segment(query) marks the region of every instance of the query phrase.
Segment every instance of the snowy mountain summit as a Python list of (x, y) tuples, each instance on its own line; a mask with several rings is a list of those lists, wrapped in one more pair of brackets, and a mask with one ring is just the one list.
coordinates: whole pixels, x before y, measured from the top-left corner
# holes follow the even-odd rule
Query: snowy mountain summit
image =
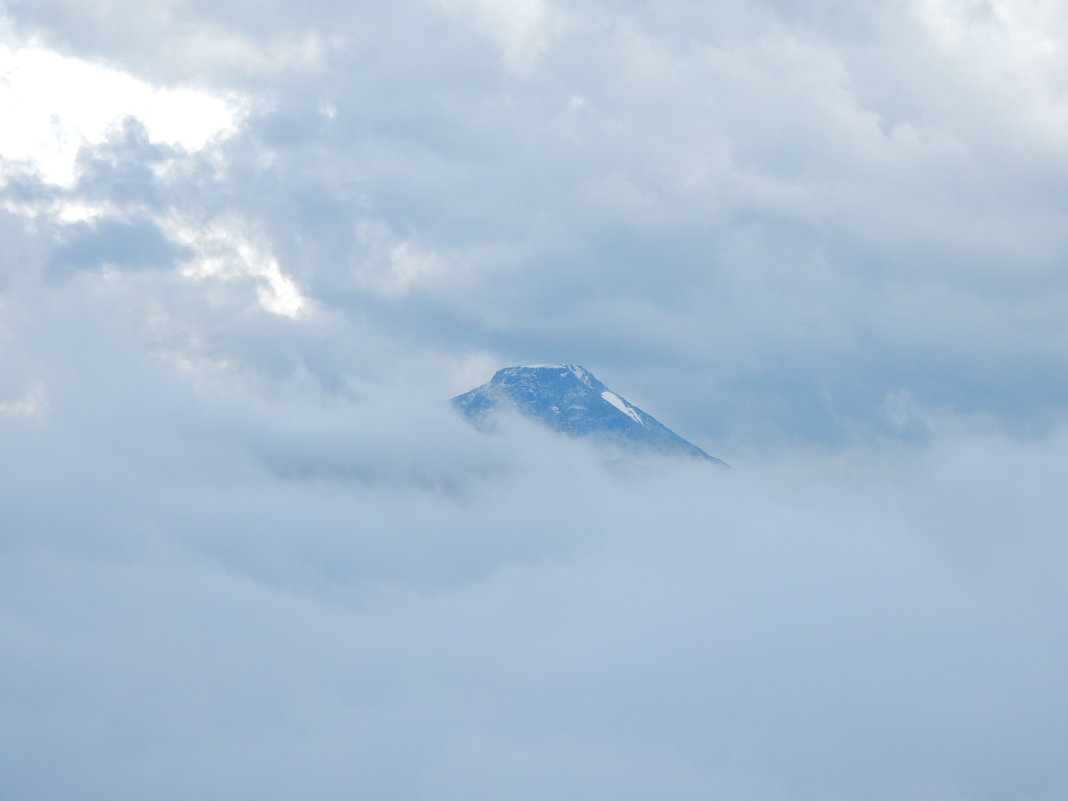
[(688, 456), (721, 464), (725, 464), (673, 432), (650, 415), (609, 389), (587, 370), (578, 365), (541, 364), (505, 368), (498, 371), (489, 382), (452, 399), (454, 406), (472, 421), (481, 422), (495, 409), (513, 409), (558, 431), (572, 436), (591, 437), (627, 448)]

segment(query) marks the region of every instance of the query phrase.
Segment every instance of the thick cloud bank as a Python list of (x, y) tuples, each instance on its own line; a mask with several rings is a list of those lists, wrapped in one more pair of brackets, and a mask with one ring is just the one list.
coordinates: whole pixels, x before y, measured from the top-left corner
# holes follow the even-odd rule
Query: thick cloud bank
[(942, 442), (918, 457), (851, 470), (740, 467), (730, 472), (689, 464), (610, 465), (578, 444), (519, 427), (493, 439), (470, 430), (439, 405), (397, 402), (335, 405), (189, 392), (158, 375), (127, 374), (125, 392), (80, 381), (69, 396), (52, 397), (47, 419), (7, 418), (0, 425), (5, 458), (0, 493), (5, 514), (0, 602), (3, 629), (1, 786), (8, 799), (219, 798), (596, 799), (1055, 799), (1065, 795), (1068, 701), (1062, 691), (1068, 648), (1062, 567), (1068, 557), (1058, 497), (1066, 477), (1067, 442), (1022, 445), (978, 436)]
[[(131, 295), (75, 278), (22, 282), (4, 339), (4, 362), (28, 379), (0, 415), (4, 528), (0, 583), (3, 634), (1, 788), (7, 799), (387, 797), (417, 799), (726, 797), (750, 799), (1056, 799), (1067, 793), (1064, 675), (1068, 659), (1061, 490), (1067, 478), (1068, 442), (1057, 436), (1028, 443), (972, 433), (942, 433), (929, 445), (718, 469), (684, 462), (622, 463), (514, 420), (497, 436), (483, 436), (451, 413), (443, 393), (403, 380), (329, 392), (303, 370), (276, 376), (246, 364), (190, 364), (133, 347)], [(255, 341), (270, 341), (274, 316), (262, 310)]]
[[(1068, 137), (1064, 8), (1050, 2), (805, 2), (627, 3), (459, 0), (335, 3), (8, 0), (0, 9), (0, 797), (6, 801), (374, 799), (427, 800), (1060, 801), (1068, 796), (1068, 631), (1063, 489), (1068, 482), (1065, 173)], [(492, 437), (468, 427), (446, 404), (505, 364), (576, 361), (735, 470), (669, 461), (626, 461), (511, 419)]]

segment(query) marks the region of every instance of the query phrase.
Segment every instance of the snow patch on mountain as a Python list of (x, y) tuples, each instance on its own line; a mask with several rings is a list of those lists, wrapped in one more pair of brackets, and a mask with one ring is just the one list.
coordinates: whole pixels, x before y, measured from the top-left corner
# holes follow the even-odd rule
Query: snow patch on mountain
[(617, 395), (610, 391), (606, 390), (601, 393), (602, 398), (630, 417), (642, 426), (644, 423), (640, 416), (624, 401)]

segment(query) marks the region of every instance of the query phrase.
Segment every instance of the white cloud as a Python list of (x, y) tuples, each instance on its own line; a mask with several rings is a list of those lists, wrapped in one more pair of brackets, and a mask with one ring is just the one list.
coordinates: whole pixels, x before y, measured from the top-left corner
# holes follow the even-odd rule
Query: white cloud
[(31, 418), (40, 416), (47, 410), (47, 395), (44, 385), (39, 383), (31, 386), (19, 397), (7, 400), (0, 400), (0, 416), (5, 416), (11, 418)]
[(174, 49), (170, 56), (193, 71), (206, 69), (210, 71), (235, 70), (254, 76), (267, 76), (294, 70), (307, 70), (319, 67), (328, 51), (344, 45), (338, 41), (327, 41), (313, 33), (265, 42), (259, 42), (231, 31), (218, 30), (194, 30), (185, 35), (174, 36), (169, 45)]
[(27, 164), (52, 183), (68, 186), (75, 180), (75, 160), (81, 147), (101, 143), (110, 129), (128, 116), (140, 120), (153, 140), (190, 149), (203, 148), (212, 138), (234, 132), (244, 114), (242, 101), (235, 95), (224, 97), (191, 88), (157, 88), (119, 70), (53, 52), (38, 46), (11, 46), (0, 43), (0, 115), (6, 123), (0, 129), (0, 156)]
[(309, 309), (309, 303), (292, 277), (283, 272), (277, 258), (271, 254), (263, 243), (266, 238), (247, 231), (239, 218), (234, 217), (217, 220), (207, 225), (197, 225), (177, 215), (163, 222), (164, 227), (176, 240), (191, 247), (196, 255), (182, 267), (183, 275), (195, 279), (218, 279), (227, 280), (251, 276), (258, 279), (257, 298), (263, 307), (274, 314), (294, 318)]
[(1062, 3), (1041, 0), (978, 2), (966, 0), (914, 0), (910, 7), (921, 31), (929, 37), (942, 59), (943, 68), (948, 68), (967, 90), (970, 98), (995, 112), (997, 108), (1012, 110), (997, 124), (1022, 129), (1032, 140), (1064, 156), (1068, 126), (1068, 96), (1063, 87), (1068, 72), (1068, 52), (1063, 44), (1068, 30), (1068, 12)]
[(404, 297), (413, 291), (441, 280), (449, 280), (449, 267), (443, 257), (414, 243), (395, 236), (388, 226), (380, 222), (364, 220), (356, 225), (356, 238), (359, 248), (353, 256), (357, 284), (371, 292), (393, 300)]
[[(8, 521), (2, 574), (5, 726), (0, 757), (9, 794), (16, 799), (75, 792), (89, 800), (167, 786), (164, 799), (225, 793), (228, 798), (334, 797), (352, 790), (411, 798), (647, 798), (668, 787), (681, 799), (728, 791), (756, 801), (813, 801), (829, 796), (910, 799), (925, 785), (962, 797), (1056, 796), (1064, 789), (1063, 668), (1060, 508), (1065, 439), (1027, 445), (965, 433), (903, 460), (858, 453), (863, 470), (839, 474), (816, 462), (707, 472), (667, 463), (622, 475), (604, 470), (595, 452), (518, 423), (498, 437), (478, 436), (418, 385), (377, 386), (378, 396), (358, 402), (309, 393), (296, 377), (261, 388), (240, 369), (216, 372), (192, 395), (181, 382), (128, 363), (114, 379), (137, 397), (114, 396), (108, 384), (69, 383), (56, 399), (51, 428), (0, 428), (4, 447), (19, 446), (20, 461), (4, 460), (0, 493)], [(66, 772), (51, 770), (56, 746), (71, 755)]]
[(507, 3), (502, 3), (495, 0), (435, 0), (443, 7), (452, 13), (468, 17), (476, 29), (497, 45), (508, 68), (519, 75), (529, 74), (537, 65), (538, 60), (564, 26), (564, 13), (549, 0), (513, 0)]

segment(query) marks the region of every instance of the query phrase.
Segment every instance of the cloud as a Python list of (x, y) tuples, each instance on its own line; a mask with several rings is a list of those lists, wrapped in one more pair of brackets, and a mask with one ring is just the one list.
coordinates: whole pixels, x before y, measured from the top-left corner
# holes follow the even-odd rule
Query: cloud
[(128, 116), (137, 116), (153, 139), (189, 148), (200, 148), (210, 139), (233, 129), (241, 116), (240, 102), (235, 97), (223, 98), (190, 88), (157, 88), (124, 72), (32, 45), (12, 48), (5, 45), (0, 48), (0, 73), (4, 74), (0, 94), (0, 113), (17, 124), (6, 125), (0, 136), (0, 151), (4, 158), (28, 162), (52, 183), (69, 184), (74, 180), (75, 159), (81, 145), (102, 142), (111, 126)]
[(534, 68), (537, 60), (549, 44), (553, 35), (563, 24), (564, 14), (548, 0), (521, 0), (506, 7), (483, 0), (438, 0), (443, 7), (453, 13), (469, 16), (478, 30), (486, 35), (500, 47), (505, 61), (510, 69), (520, 74), (529, 74)]
[[(0, 462), (1, 795), (6, 798), (508, 798), (975, 799), (1059, 798), (1065, 796), (1063, 518), (1066, 393), (1063, 164), (1062, 13), (1052, 4), (872, 3), (861, 13), (836, 3), (517, 4), (506, 14), (486, 3), (81, 3), (47, 0), (5, 5), (0, 163)], [(667, 462), (604, 465), (604, 454), (514, 420), (485, 437), (452, 414), (445, 402), (509, 363), (583, 362), (610, 386), (736, 468), (726, 475)]]
[[(265, 298), (300, 296), (414, 342), (435, 341), (445, 353), (495, 353), (498, 364), (549, 359), (590, 362), (619, 374), (632, 394), (654, 393), (666, 375), (674, 386), (701, 381), (691, 404), (664, 397), (682, 427), (715, 439), (787, 436), (833, 443), (879, 421), (883, 396), (903, 387), (923, 404), (997, 416), (1010, 426), (1027, 427), (1064, 403), (1060, 364), (1063, 227), (1060, 223), (1057, 51), (1040, 48), (1041, 31), (1059, 24), (1053, 8), (971, 14), (961, 5), (873, 6), (872, 22), (805, 7), (723, 5), (701, 11), (668, 3), (655, 17), (635, 8), (609, 13), (594, 4), (569, 7), (565, 25), (549, 10), (514, 16), (498, 31), (480, 7), (406, 6), (373, 14), (375, 37), (331, 4), (310, 5), (294, 30), (332, 43), (323, 58), (269, 77), (211, 68), (219, 93), (256, 98), (236, 136), (152, 185), (170, 209), (157, 225), (191, 231), (222, 214), (250, 243), (264, 267)], [(266, 48), (282, 34), (286, 17), (273, 11), (248, 18), (188, 4), (189, 31), (227, 30)], [(144, 49), (144, 42), (179, 35), (145, 22), (144, 37), (111, 49), (125, 63), (174, 81), (182, 62)], [(510, 25), (520, 41), (547, 42), (518, 74), (479, 42), (492, 31), (504, 48)], [(91, 52), (96, 47), (41, 11), (19, 10), (20, 25)], [(977, 55), (981, 41), (997, 45), (988, 58)], [(1022, 383), (1028, 390), (1007, 395), (998, 388)]]
[(55, 251), (53, 266), (60, 270), (97, 267), (102, 265), (139, 268), (167, 268), (190, 256), (190, 252), (172, 243), (149, 221), (143, 219), (134, 221), (102, 220), (95, 223), (76, 223), (71, 226), (65, 242)]
[[(739, 465), (731, 473), (666, 462), (608, 471), (597, 451), (514, 420), (496, 438), (481, 435), (448, 410), (446, 384), (455, 370), (408, 351), (400, 366), (375, 356), (384, 341), (356, 337), (343, 320), (271, 316), (235, 283), (213, 301), (172, 270), (101, 282), (90, 272), (49, 284), (40, 267), (5, 290), (4, 357), (46, 403), (32, 416), (0, 415), (5, 460), (0, 485), (5, 517), (0, 604), (4, 629), (4, 791), (10, 798), (162, 792), (164, 797), (331, 797), (354, 792), (420, 797), (642, 798), (665, 788), (686, 799), (722, 792), (753, 799), (1055, 797), (1064, 792), (1063, 667), (1060, 495), (1066, 461), (1064, 435), (1021, 441), (928, 416), (925, 447), (873, 442), (871, 449)], [(889, 410), (902, 425), (925, 413), (902, 393)], [(55, 749), (70, 755), (55, 772)]]
[[(79, 373), (54, 380), (44, 427), (0, 418), (5, 449), (21, 455), (4, 466), (4, 580), (5, 794), (20, 799), (79, 792), (85, 799), (161, 790), (164, 797), (329, 797), (352, 792), (443, 798), (499, 797), (642, 798), (666, 786), (683, 798), (728, 791), (752, 799), (1044, 797), (1064, 792), (1063, 668), (1058, 487), (1064, 481), (1064, 438), (1029, 445), (971, 434), (944, 436), (934, 448), (897, 460), (865, 453), (867, 473), (815, 463), (703, 471), (681, 464), (622, 474), (605, 471), (596, 452), (518, 424), (499, 438), (478, 435), (417, 385), (379, 386), (377, 398), (341, 401), (296, 374), (267, 385), (231, 370), (201, 376), (199, 389), (106, 336), (103, 322), (77, 328), (98, 345)], [(72, 346), (36, 338), (35, 355)], [(55, 772), (54, 749), (70, 755)]]

